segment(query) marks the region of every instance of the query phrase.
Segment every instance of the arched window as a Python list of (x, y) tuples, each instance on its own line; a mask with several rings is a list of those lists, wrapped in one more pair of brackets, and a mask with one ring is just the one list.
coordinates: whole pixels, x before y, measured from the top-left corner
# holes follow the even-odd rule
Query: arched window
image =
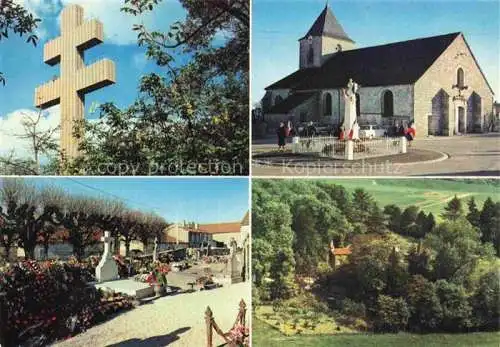
[(274, 104), (276, 105), (282, 102), (283, 100), (283, 98), (279, 95), (278, 94), (275, 98), (275, 102)]
[(464, 82), (464, 72), (462, 68), (459, 68), (457, 71), (457, 86), (460, 88), (464, 87), (465, 83)]
[(323, 106), (324, 104), (324, 115), (326, 116), (330, 116), (332, 113), (332, 97), (330, 93), (326, 93), (324, 97), (324, 101)]
[(382, 104), (382, 116), (385, 117), (393, 117), (394, 115), (394, 106), (393, 93), (389, 90), (388, 90), (383, 93)]

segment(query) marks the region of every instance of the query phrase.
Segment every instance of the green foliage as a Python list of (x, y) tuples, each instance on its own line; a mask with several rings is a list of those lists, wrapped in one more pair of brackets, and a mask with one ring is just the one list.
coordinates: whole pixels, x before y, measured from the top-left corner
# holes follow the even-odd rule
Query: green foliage
[(361, 302), (357, 302), (348, 298), (345, 298), (342, 302), (342, 313), (348, 316), (357, 317), (365, 317), (366, 315), (366, 309), (365, 305)]
[(480, 222), (481, 238), (482, 242), (488, 243), (492, 243), (495, 249), (498, 256), (500, 256), (500, 203), (494, 203), (490, 197), (484, 203), (483, 208), (480, 215), (479, 222)]
[(384, 332), (397, 332), (401, 330), (405, 330), (410, 316), (410, 311), (406, 302), (403, 298), (394, 298), (390, 296), (380, 295), (377, 301), (377, 312), (375, 320), (375, 327), (377, 331)]
[(474, 197), (471, 197), (468, 201), (467, 203), (468, 207), (468, 211), (469, 211), (466, 217), (469, 222), (472, 225), (476, 227), (480, 227), (481, 223), (480, 218), (480, 212), (477, 207)]
[(487, 273), (481, 277), (477, 290), (472, 299), (473, 311), (474, 313), (475, 325), (483, 329), (487, 329), (488, 330), (493, 329), (497, 330), (500, 329), (500, 286), (498, 268)]
[(418, 234), (419, 227), (417, 224), (417, 219), (419, 211), (418, 207), (413, 205), (406, 208), (401, 215), (400, 234), (408, 236)]
[[(37, 46), (38, 38), (34, 33), (38, 25), (41, 20), (35, 17), (26, 9), (20, 4), (13, 0), (2, 0), (0, 3), (0, 42), (9, 38), (9, 34), (12, 33), (20, 36), (21, 37), (27, 35), (27, 42)], [(0, 74), (0, 82), (5, 86), (6, 81), (1, 71)]]
[(445, 210), (442, 216), (445, 219), (452, 221), (459, 219), (463, 214), (463, 210), (461, 200), (455, 195), (453, 199), (449, 201), (449, 202), (446, 207), (445, 205), (444, 211)]
[(421, 275), (426, 278), (429, 278), (432, 272), (431, 263), (431, 256), (430, 252), (426, 249), (422, 249), (421, 244), (417, 246), (412, 247), (407, 257), (408, 265), (408, 271), (410, 275)]
[(471, 319), (472, 309), (469, 303), (465, 290), (463, 286), (450, 283), (444, 280), (439, 280), (435, 282), (436, 288), (436, 293), (439, 298), (442, 310), (442, 318), (441, 329), (446, 331), (455, 332), (462, 331), (470, 327), (471, 327)]
[(455, 283), (462, 283), (467, 275), (475, 266), (480, 255), (486, 256), (492, 256), (493, 251), (491, 247), (485, 247), (480, 241), (477, 229), (470, 225), (464, 217), (455, 221), (445, 222), (436, 227), (433, 233), (427, 236), (425, 243), (431, 247), (436, 253), (433, 263), (434, 275), (436, 279), (445, 279)]
[(388, 229), (396, 233), (401, 233), (401, 222), (402, 214), (401, 209), (397, 206), (393, 204), (389, 205), (384, 206), (384, 214), (387, 215), (388, 219)]
[(408, 284), (408, 292), (407, 301), (410, 306), (411, 315), (409, 321), (409, 326), (411, 330), (420, 331), (434, 331), (438, 329), (441, 323), (443, 314), (439, 299), (436, 293), (435, 285), (420, 275), (414, 275), (410, 280)]
[(276, 300), (287, 299), (295, 295), (296, 286), (294, 280), (294, 270), (295, 262), (293, 257), (293, 253), (290, 249), (279, 250), (273, 259), (270, 267), (269, 276), (272, 281), (269, 286), (270, 290), (270, 300)]

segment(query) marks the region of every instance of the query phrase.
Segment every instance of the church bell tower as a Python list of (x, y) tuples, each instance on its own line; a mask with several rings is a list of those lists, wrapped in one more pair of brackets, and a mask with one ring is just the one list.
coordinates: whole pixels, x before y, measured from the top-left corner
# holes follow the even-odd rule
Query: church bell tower
[(345, 50), (355, 49), (355, 42), (349, 38), (342, 27), (337, 20), (327, 2), (327, 4), (305, 36), (299, 39), (300, 47), (300, 69), (321, 66), (325, 60), (335, 53)]

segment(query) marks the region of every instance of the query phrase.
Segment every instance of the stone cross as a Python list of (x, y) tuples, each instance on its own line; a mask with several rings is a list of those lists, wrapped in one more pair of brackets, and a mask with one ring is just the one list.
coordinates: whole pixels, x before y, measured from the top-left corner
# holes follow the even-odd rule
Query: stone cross
[(103, 42), (103, 24), (97, 20), (83, 21), (83, 7), (76, 5), (71, 5), (63, 9), (61, 16), (61, 36), (47, 42), (44, 46), (44, 63), (53, 66), (60, 63), (60, 77), (42, 85), (35, 89), (35, 107), (45, 109), (57, 104), (61, 105), (61, 149), (66, 157), (73, 158), (78, 155), (78, 142), (73, 136), (74, 122), (84, 119), (84, 108), (85, 94), (115, 83), (115, 66), (113, 61), (106, 59), (101, 60), (89, 66), (84, 64), (84, 51)]
[(96, 279), (100, 282), (115, 280), (119, 278), (118, 271), (118, 267), (115, 261), (112, 257), (111, 250), (111, 244), (113, 240), (109, 231), (104, 231), (104, 236), (100, 240), (104, 242), (104, 251), (100, 261), (96, 269)]
[(158, 237), (155, 237), (154, 242), (153, 258), (153, 262), (157, 261), (158, 255)]
[(112, 258), (111, 249), (111, 245), (114, 239), (111, 235), (109, 231), (105, 231), (103, 237), (101, 237), (101, 241), (104, 242), (104, 252), (102, 257), (108, 259)]

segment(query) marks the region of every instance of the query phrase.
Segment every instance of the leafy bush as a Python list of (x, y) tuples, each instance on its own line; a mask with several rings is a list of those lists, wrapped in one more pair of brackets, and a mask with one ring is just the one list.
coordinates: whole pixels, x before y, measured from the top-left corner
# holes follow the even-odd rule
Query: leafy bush
[(34, 337), (43, 338), (46, 343), (84, 331), (95, 324), (105, 319), (107, 315), (122, 309), (127, 309), (132, 307), (129, 299), (109, 293), (104, 299), (101, 292), (88, 284), (93, 278), (92, 273), (87, 269), (86, 265), (62, 263), (51, 261), (38, 263), (34, 261), (27, 261), (11, 266), (0, 274), (0, 292), (6, 293), (5, 304), (7, 318), (6, 325), (7, 340), (13, 345), (17, 345), (25, 343)]
[(363, 303), (359, 303), (348, 298), (345, 298), (342, 302), (342, 313), (348, 316), (361, 317), (365, 317), (366, 315), (366, 308), (364, 304)]
[(471, 321), (472, 309), (469, 303), (465, 290), (462, 286), (447, 282), (446, 280), (439, 280), (435, 283), (436, 287), (436, 292), (440, 300), (443, 316), (441, 327), (444, 330), (454, 332), (462, 331), (470, 327), (471, 327)]
[(410, 316), (410, 312), (406, 301), (402, 298), (395, 298), (384, 295), (379, 295), (377, 302), (377, 306), (378, 308), (375, 320), (375, 327), (377, 331), (386, 332), (396, 332), (400, 330), (405, 330)]

